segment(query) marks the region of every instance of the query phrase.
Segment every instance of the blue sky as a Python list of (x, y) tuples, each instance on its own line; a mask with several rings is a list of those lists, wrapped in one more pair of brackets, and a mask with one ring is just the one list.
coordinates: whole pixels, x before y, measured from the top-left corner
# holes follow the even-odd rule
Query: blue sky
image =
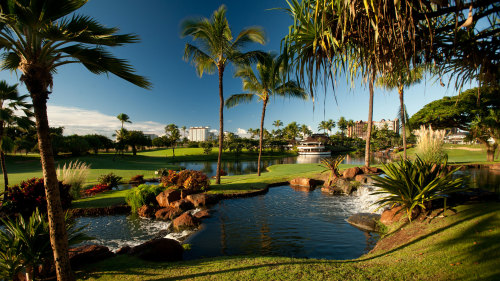
[[(48, 101), (50, 126), (64, 126), (67, 134), (83, 134), (96, 132), (110, 135), (112, 131), (120, 127), (120, 122), (114, 117), (122, 112), (129, 115), (133, 123), (128, 127), (151, 133), (162, 134), (164, 125), (174, 123), (180, 126), (208, 126), (218, 129), (218, 75), (204, 75), (202, 79), (196, 75), (194, 67), (182, 59), (185, 44), (190, 38), (180, 38), (180, 22), (191, 17), (209, 17), (222, 3), (227, 6), (227, 17), (234, 35), (247, 26), (263, 26), (269, 40), (265, 46), (253, 45), (248, 48), (268, 51), (279, 51), (281, 39), (286, 35), (292, 20), (284, 11), (270, 9), (286, 6), (285, 0), (248, 1), (236, 0), (223, 2), (212, 0), (197, 1), (131, 0), (91, 0), (78, 12), (93, 17), (106, 26), (120, 28), (122, 33), (136, 33), (141, 37), (141, 43), (110, 49), (117, 57), (129, 60), (134, 66), (139, 74), (148, 77), (153, 84), (153, 90), (144, 90), (114, 76), (94, 75), (80, 65), (67, 65), (59, 68), (54, 77), (54, 89)], [(355, 120), (366, 120), (368, 108), (368, 89), (359, 80), (352, 89), (342, 77), (338, 77), (335, 91), (338, 103), (336, 103), (330, 86), (326, 94), (321, 89), (313, 107), (313, 102), (273, 99), (266, 113), (266, 128), (272, 129), (272, 121), (279, 119), (286, 124), (293, 121), (310, 126), (315, 131), (318, 123), (324, 119), (338, 120), (340, 116)], [(406, 90), (406, 103), (410, 115), (415, 113), (423, 106), (433, 100), (457, 93), (452, 86), (444, 88), (429, 80)], [(239, 129), (257, 128), (260, 122), (261, 104), (256, 102), (252, 104), (244, 104), (225, 111), (225, 130), (235, 132)], [(399, 101), (395, 91), (389, 92), (376, 88), (374, 107), (374, 120), (396, 118)], [(230, 95), (242, 92), (240, 79), (233, 78), (234, 69), (231, 65), (226, 69), (224, 77), (224, 92), (226, 99)], [(17, 84), (19, 74), (1, 71), (0, 78)], [(21, 84), (20, 91), (27, 94), (25, 86)]]

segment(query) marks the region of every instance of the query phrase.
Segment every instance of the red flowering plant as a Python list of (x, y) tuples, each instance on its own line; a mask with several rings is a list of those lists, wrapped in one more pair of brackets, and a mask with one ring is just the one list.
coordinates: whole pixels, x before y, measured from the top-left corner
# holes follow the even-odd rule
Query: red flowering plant
[(84, 195), (87, 196), (92, 196), (97, 194), (100, 193), (110, 190), (112, 188), (108, 185), (106, 184), (98, 184), (84, 191)]
[[(11, 213), (17, 213), (25, 216), (30, 216), (37, 207), (41, 212), (45, 212), (47, 208), (46, 198), (43, 178), (33, 178), (22, 182), (18, 185), (15, 185), (7, 188), (5, 192), (5, 199), (2, 208)], [(70, 190), (71, 186), (59, 182), (59, 189), (61, 201), (63, 209), (68, 209), (71, 205), (71, 200), (73, 199), (70, 194)]]

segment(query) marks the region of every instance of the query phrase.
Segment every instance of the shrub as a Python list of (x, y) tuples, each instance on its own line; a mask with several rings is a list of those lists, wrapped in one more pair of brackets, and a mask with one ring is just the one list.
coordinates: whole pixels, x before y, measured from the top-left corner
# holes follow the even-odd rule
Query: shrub
[(443, 146), (444, 144), (445, 130), (433, 130), (430, 125), (427, 129), (425, 126), (421, 126), (419, 130), (416, 130), (415, 134), (417, 137), (416, 152), (419, 157), (423, 160), (429, 162), (442, 162), (447, 157)]
[(98, 179), (99, 184), (105, 184), (109, 186), (110, 188), (117, 187), (122, 178), (123, 177), (118, 176), (113, 173), (109, 173), (109, 174), (99, 176)]
[(203, 148), (204, 154), (208, 154), (207, 155), (211, 153), (213, 145), (212, 142), (208, 141), (205, 141), (200, 143), (200, 147)]
[(178, 172), (169, 170), (167, 175), (162, 177), (161, 181), (164, 186), (175, 186), (178, 188), (186, 190), (189, 193), (195, 193), (201, 191), (207, 190), (209, 186), (209, 180), (207, 176), (203, 172), (199, 171), (189, 170), (185, 170)]
[[(35, 280), (35, 275), (40, 267), (51, 263), (53, 257), (50, 242), (49, 226), (45, 216), (36, 208), (35, 210), (26, 221), (22, 216), (5, 220), (0, 220), (4, 223), (4, 228), (0, 230), (0, 279), (11, 280), (17, 280), (13, 277), (22, 271), (26, 271), (30, 276), (30, 280)], [(92, 239), (82, 232), (85, 227), (76, 228), (75, 223), (67, 214), (65, 220), (65, 224), (68, 236), (68, 241), (69, 245), (73, 245)]]
[(341, 155), (339, 155), (335, 157), (324, 158), (321, 160), (321, 164), (330, 171), (328, 181), (328, 185), (330, 184), (333, 179), (334, 175), (336, 177), (340, 177), (339, 168), (340, 163), (345, 159), (345, 156)]
[[(24, 216), (27, 216), (33, 213), (36, 208), (39, 208), (41, 212), (46, 212), (47, 207), (44, 184), (44, 178), (33, 178), (22, 182), (18, 185), (16, 185), (7, 188), (5, 194), (4, 207), (12, 213), (18, 213)], [(70, 186), (59, 182), (59, 189), (61, 201), (63, 209), (68, 209), (71, 205), (72, 198), (70, 192)]]
[(130, 180), (130, 182), (138, 183), (142, 183), (146, 182), (144, 180), (144, 175), (137, 175), (133, 176)]
[(380, 204), (380, 208), (389, 205), (400, 205), (406, 212), (409, 220), (411, 220), (413, 211), (417, 215), (424, 210), (431, 209), (433, 200), (445, 198), (452, 193), (466, 190), (463, 184), (464, 178), (453, 178), (452, 174), (456, 172), (459, 168), (448, 171), (446, 162), (442, 165), (431, 162), (424, 161), (417, 156), (414, 162), (402, 159), (395, 163), (384, 164), (384, 170), (387, 177), (373, 176), (374, 181), (373, 185), (381, 189), (372, 194), (381, 194), (386, 196), (379, 199), (375, 204)]
[(109, 185), (105, 184), (98, 184), (84, 191), (84, 194), (87, 196), (92, 196), (106, 191), (111, 190), (111, 187)]
[(75, 199), (79, 198), (81, 194), (81, 189), (83, 184), (87, 179), (90, 169), (90, 165), (88, 165), (84, 162), (75, 161), (68, 164), (64, 164), (63, 168), (57, 167), (57, 173), (58, 179), (62, 181), (63, 183), (71, 186), (70, 191), (71, 196)]
[(165, 190), (164, 186), (158, 185), (150, 185), (142, 184), (137, 187), (132, 189), (127, 193), (126, 200), (127, 204), (131, 207), (133, 212), (137, 212), (137, 209), (144, 205), (157, 205), (156, 196)]

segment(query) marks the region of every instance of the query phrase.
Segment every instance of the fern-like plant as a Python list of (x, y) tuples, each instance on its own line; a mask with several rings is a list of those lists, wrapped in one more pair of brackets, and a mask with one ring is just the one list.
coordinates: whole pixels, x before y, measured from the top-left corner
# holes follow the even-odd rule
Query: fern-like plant
[(330, 184), (333, 179), (333, 177), (340, 177), (339, 168), (339, 166), (345, 158), (345, 156), (343, 155), (339, 155), (335, 157), (323, 158), (321, 161), (322, 165), (330, 171), (328, 181)]
[(414, 161), (402, 159), (397, 162), (384, 164), (384, 169), (386, 176), (373, 176), (374, 181), (374, 185), (380, 189), (372, 194), (386, 195), (374, 203), (380, 205), (378, 209), (388, 205), (394, 206), (397, 205), (403, 206), (401, 210), (405, 210), (409, 220), (411, 221), (413, 211), (415, 210), (417, 214), (431, 207), (431, 201), (443, 198), (446, 199), (447, 196), (452, 193), (466, 190), (463, 177), (453, 178), (452, 176), (459, 168), (450, 171), (448, 170), (446, 161), (442, 164), (434, 162), (425, 161), (417, 156)]
[(143, 205), (157, 205), (156, 196), (165, 190), (165, 187), (158, 185), (152, 185), (142, 184), (137, 187), (132, 189), (127, 193), (126, 200), (127, 204), (131, 207), (132, 211), (135, 212)]
[(57, 171), (58, 179), (64, 183), (71, 186), (70, 191), (71, 196), (75, 199), (81, 198), (80, 197), (82, 185), (86, 182), (88, 175), (90, 171), (90, 164), (86, 164), (85, 162), (81, 162), (77, 160), (76, 162), (65, 163), (62, 169), (58, 166)]

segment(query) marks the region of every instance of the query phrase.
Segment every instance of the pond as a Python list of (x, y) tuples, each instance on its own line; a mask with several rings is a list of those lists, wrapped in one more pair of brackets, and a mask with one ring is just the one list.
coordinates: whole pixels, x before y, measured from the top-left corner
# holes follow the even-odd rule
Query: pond
[[(238, 175), (256, 173), (257, 171), (257, 159), (251, 161), (247, 160), (237, 161), (222, 161), (221, 165), (223, 170), (229, 175)], [(269, 160), (261, 160), (261, 167), (264, 169), (272, 165), (281, 164), (293, 164), (316, 163), (320, 163), (325, 156), (305, 155), (300, 155), (298, 156), (278, 158)], [(198, 170), (202, 171), (210, 177), (215, 176), (217, 168), (217, 161), (191, 161), (187, 162), (176, 162), (175, 164), (191, 170)], [(364, 165), (364, 156), (355, 156), (347, 154), (345, 160), (341, 163), (345, 164)], [(371, 163), (374, 164), (386, 162), (387, 158), (377, 157), (371, 156)]]

